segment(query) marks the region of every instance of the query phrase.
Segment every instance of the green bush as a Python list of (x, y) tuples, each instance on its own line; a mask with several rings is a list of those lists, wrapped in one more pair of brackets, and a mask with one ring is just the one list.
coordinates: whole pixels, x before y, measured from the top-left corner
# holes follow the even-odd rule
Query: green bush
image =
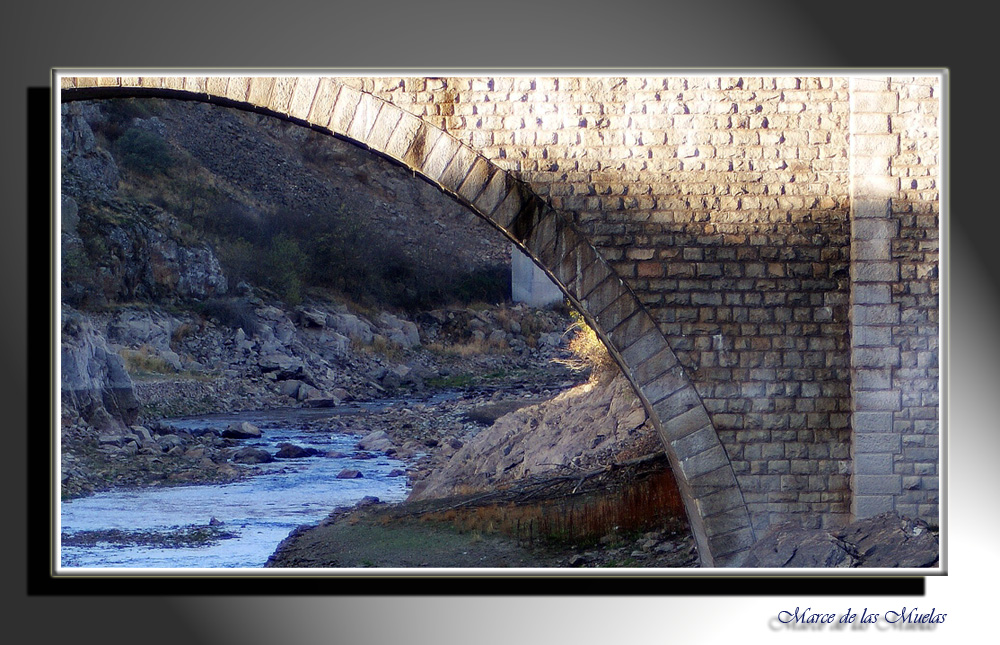
[(173, 166), (174, 160), (170, 152), (168, 144), (159, 136), (153, 132), (133, 127), (125, 131), (116, 141), (114, 147), (119, 165), (125, 169), (147, 175), (166, 172)]

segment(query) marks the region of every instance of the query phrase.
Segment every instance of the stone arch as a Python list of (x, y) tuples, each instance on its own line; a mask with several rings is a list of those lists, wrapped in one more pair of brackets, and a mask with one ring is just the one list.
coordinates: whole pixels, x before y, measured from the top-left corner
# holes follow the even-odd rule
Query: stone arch
[(516, 244), (553, 279), (598, 334), (635, 391), (660, 436), (684, 501), (703, 566), (738, 566), (755, 539), (748, 510), (727, 453), (701, 399), (658, 326), (632, 291), (574, 224), (571, 215), (557, 211), (524, 183), (451, 135), (391, 103), (327, 77), (62, 77), (61, 101), (103, 98), (152, 97), (203, 101), (276, 116), (351, 142), (403, 165), (488, 221)]

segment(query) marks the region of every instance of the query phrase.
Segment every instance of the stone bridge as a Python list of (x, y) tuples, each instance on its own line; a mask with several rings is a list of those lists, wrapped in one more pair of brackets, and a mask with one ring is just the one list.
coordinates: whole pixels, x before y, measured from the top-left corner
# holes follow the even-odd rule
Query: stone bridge
[(489, 221), (530, 255), (557, 283), (606, 343), (658, 430), (686, 505), (704, 566), (738, 566), (747, 550), (770, 524), (789, 520), (812, 527), (834, 527), (890, 509), (938, 524), (939, 397), (938, 378), (939, 192), (942, 73), (919, 76), (841, 77), (820, 76), (344, 77), (335, 75), (106, 77), (56, 74), (62, 101), (142, 95), (205, 101), (271, 114), (346, 139), (404, 165)]

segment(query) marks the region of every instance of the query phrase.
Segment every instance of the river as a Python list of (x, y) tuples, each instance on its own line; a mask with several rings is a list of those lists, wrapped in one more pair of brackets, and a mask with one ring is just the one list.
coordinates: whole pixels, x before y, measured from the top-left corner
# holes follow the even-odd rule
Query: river
[[(264, 439), (240, 442), (276, 453), (282, 441), (320, 450), (322, 454), (333, 451), (345, 453), (344, 457), (320, 456), (279, 460), (258, 466), (264, 473), (230, 484), (180, 486), (110, 491), (61, 503), (61, 535), (71, 537), (85, 531), (126, 531), (132, 533), (167, 533), (188, 527), (206, 527), (214, 517), (216, 528), (234, 536), (195, 546), (148, 546), (106, 541), (84, 546), (58, 544), (62, 573), (89, 572), (122, 569), (253, 569), (262, 567), (282, 539), (300, 524), (317, 524), (337, 506), (351, 505), (370, 495), (387, 502), (402, 501), (408, 493), (405, 477), (398, 474), (407, 464), (381, 455), (371, 459), (353, 459), (357, 441), (366, 430), (359, 426), (357, 435), (310, 430), (307, 421), (353, 412), (361, 423), (363, 408), (356, 406), (339, 410), (296, 410), (249, 412), (168, 420), (171, 425), (190, 430), (213, 428), (221, 430), (234, 421), (248, 421), (263, 429)], [(362, 471), (362, 478), (338, 479), (336, 475), (346, 468)]]

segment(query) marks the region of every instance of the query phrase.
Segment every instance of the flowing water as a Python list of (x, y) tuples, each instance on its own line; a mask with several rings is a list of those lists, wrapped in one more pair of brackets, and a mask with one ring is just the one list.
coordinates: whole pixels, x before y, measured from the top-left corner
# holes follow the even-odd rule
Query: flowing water
[[(275, 454), (283, 441), (320, 450), (322, 455), (331, 451), (346, 453), (346, 458), (318, 456), (295, 459), (283, 459), (257, 466), (265, 473), (229, 484), (199, 485), (112, 491), (61, 503), (61, 533), (68, 537), (83, 531), (169, 532), (193, 526), (206, 527), (214, 517), (218, 528), (236, 536), (197, 546), (137, 546), (107, 541), (91, 546), (61, 545), (61, 565), (64, 571), (100, 569), (261, 568), (281, 540), (299, 525), (319, 523), (336, 507), (354, 504), (368, 495), (387, 502), (400, 501), (407, 495), (406, 477), (389, 473), (406, 468), (403, 462), (380, 455), (373, 459), (352, 459), (362, 427), (353, 435), (308, 430), (306, 421), (339, 413), (328, 410), (288, 410), (207, 416), (169, 421), (177, 427), (195, 431), (210, 428), (221, 430), (234, 421), (248, 421), (262, 428), (264, 439), (241, 441)], [(338, 479), (336, 475), (346, 468), (362, 471), (362, 478)]]

